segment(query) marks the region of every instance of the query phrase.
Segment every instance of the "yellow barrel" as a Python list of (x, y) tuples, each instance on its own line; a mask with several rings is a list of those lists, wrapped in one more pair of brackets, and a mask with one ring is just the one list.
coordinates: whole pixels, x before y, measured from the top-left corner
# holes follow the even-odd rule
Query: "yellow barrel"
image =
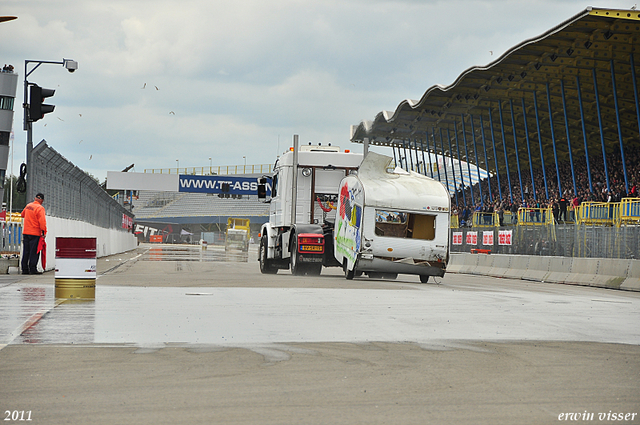
[(95, 299), (96, 275), (96, 252), (97, 242), (95, 237), (56, 237), (56, 244), (55, 298), (78, 299)]
[(96, 279), (63, 279), (55, 278), (55, 298), (81, 299), (95, 299)]

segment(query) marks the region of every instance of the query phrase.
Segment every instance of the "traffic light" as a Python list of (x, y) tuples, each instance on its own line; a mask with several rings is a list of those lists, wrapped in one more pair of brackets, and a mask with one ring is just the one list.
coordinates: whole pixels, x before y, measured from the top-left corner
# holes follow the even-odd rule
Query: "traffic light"
[(43, 118), (45, 114), (49, 113), (54, 111), (55, 107), (54, 105), (43, 104), (44, 99), (53, 96), (56, 90), (43, 88), (35, 84), (30, 86), (29, 122), (34, 122)]

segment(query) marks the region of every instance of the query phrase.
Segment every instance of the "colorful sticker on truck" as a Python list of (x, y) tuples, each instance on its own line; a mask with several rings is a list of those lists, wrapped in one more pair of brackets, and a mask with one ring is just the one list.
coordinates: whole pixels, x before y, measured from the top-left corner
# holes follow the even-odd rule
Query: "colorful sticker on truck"
[(354, 263), (361, 246), (361, 229), (363, 208), (354, 201), (356, 197), (353, 188), (349, 188), (348, 182), (345, 182), (341, 189), (339, 196), (339, 211), (337, 223), (336, 242), (336, 251), (349, 260), (350, 266)]

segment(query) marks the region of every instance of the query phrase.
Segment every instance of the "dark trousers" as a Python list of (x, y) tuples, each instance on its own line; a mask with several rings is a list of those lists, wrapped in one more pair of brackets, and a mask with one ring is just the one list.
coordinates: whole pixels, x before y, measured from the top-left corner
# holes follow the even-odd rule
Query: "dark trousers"
[(23, 234), (23, 251), (21, 263), (22, 273), (28, 273), (26, 272), (32, 273), (37, 271), (37, 266), (39, 259), (39, 254), (37, 250), (40, 238), (40, 236), (34, 235), (29, 235)]

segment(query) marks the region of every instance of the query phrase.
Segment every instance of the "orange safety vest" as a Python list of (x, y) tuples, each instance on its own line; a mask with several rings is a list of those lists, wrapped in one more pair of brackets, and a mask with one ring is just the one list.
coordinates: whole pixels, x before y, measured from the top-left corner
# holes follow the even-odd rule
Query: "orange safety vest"
[(33, 201), (26, 206), (21, 213), (23, 220), (23, 234), (39, 236), (46, 235), (47, 231), (45, 213), (45, 209), (39, 201)]

